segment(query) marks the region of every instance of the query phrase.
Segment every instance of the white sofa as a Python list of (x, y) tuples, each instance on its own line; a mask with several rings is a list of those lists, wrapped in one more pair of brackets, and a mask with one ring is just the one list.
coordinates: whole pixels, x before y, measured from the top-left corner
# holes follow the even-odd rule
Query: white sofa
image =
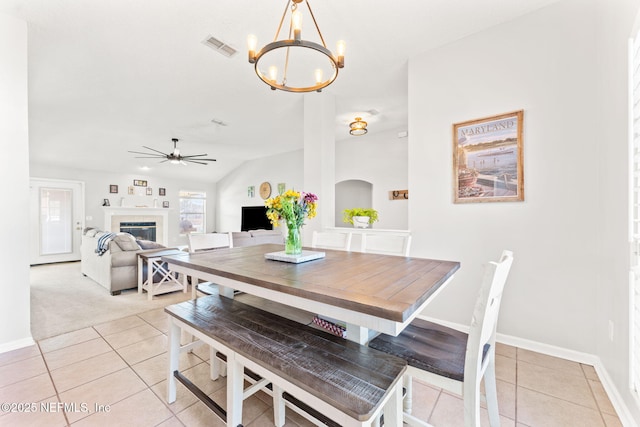
[[(108, 249), (101, 256), (96, 252), (99, 237), (106, 233), (93, 229), (89, 229), (82, 235), (81, 254), (81, 272), (104, 287), (113, 295), (119, 295), (123, 289), (137, 288), (137, 254), (157, 251), (166, 247), (153, 242), (137, 241), (133, 236), (127, 233), (120, 233), (108, 242)], [(141, 244), (147, 248), (141, 250)]]

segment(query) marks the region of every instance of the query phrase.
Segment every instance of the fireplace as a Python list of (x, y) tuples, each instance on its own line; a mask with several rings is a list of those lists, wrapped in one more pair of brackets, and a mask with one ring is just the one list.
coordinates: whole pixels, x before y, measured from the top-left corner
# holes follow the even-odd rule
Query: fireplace
[(156, 222), (151, 221), (147, 222), (120, 222), (120, 232), (125, 232), (130, 234), (134, 236), (139, 239), (145, 240), (156, 241)]
[[(168, 246), (169, 238), (168, 234), (169, 226), (169, 213), (170, 209), (164, 208), (132, 207), (103, 207), (105, 214), (105, 223), (104, 230), (119, 231), (122, 223), (155, 223), (155, 239), (147, 239), (152, 240), (163, 245)], [(147, 240), (144, 236), (139, 238)]]

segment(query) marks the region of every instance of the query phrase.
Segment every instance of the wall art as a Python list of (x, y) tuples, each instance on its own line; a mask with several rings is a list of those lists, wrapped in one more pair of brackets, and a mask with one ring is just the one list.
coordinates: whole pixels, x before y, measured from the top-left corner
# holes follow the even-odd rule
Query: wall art
[(453, 124), (453, 171), (454, 203), (497, 202), (524, 201), (523, 146), (523, 109), (514, 112)]

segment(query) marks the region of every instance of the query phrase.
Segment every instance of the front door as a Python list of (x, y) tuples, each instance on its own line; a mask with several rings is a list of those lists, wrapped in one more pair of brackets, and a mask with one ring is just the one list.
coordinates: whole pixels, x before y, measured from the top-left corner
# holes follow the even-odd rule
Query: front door
[(80, 247), (84, 213), (84, 186), (83, 182), (40, 179), (30, 179), (30, 213), (31, 247), (30, 265), (80, 260)]

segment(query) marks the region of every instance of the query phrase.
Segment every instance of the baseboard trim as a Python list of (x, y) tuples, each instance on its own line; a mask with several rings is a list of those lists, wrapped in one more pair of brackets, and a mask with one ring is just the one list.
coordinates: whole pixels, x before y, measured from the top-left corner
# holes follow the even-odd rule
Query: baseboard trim
[[(636, 424), (632, 414), (599, 357), (595, 355), (576, 351), (504, 334), (496, 333), (496, 341), (508, 345), (543, 354), (593, 366), (623, 426), (632, 426)], [(425, 316), (417, 316), (428, 321), (434, 322), (467, 333), (469, 332), (469, 326), (459, 324)]]
[(36, 343), (30, 335), (29, 337), (14, 341), (6, 343), (0, 345), (0, 354), (11, 351), (30, 346)]

